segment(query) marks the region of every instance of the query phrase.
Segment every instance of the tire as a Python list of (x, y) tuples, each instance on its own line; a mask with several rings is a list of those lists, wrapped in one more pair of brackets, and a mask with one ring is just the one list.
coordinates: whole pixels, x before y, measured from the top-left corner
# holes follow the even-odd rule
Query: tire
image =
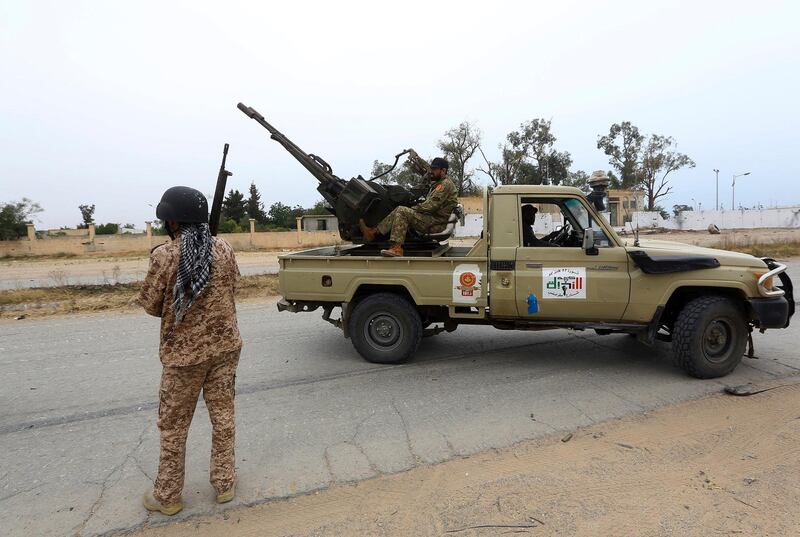
[(392, 293), (378, 293), (368, 297), (357, 304), (350, 318), (349, 332), (353, 345), (362, 357), (369, 362), (385, 364), (397, 364), (405, 362), (416, 352), (422, 338), (423, 331), (421, 319), (416, 307), (400, 296)]
[(729, 298), (717, 296), (707, 296), (694, 299), (687, 303), (679, 314), (674, 325), (672, 346), (675, 363), (690, 375), (702, 379), (721, 377), (733, 371), (740, 362), (744, 353), (748, 334), (747, 322), (741, 307)]

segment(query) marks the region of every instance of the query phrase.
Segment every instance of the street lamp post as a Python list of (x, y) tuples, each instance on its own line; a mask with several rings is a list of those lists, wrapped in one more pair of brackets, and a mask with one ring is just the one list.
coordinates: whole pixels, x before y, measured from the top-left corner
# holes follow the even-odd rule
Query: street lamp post
[(739, 174), (735, 174), (733, 175), (732, 186), (732, 199), (731, 210), (735, 210), (735, 181), (737, 177), (740, 177), (750, 175), (751, 172), (744, 172), (746, 173)]
[(716, 197), (715, 201), (716, 205), (716, 210), (719, 211), (719, 169), (713, 169), (716, 175)]

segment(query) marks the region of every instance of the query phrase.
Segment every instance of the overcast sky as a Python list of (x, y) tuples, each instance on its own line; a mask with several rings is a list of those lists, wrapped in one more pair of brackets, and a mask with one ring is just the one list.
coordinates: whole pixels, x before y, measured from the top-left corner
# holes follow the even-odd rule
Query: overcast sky
[(413, 2), (202, 2), (146, 2), (0, 0), (0, 202), (28, 197), (42, 204), (39, 227), (74, 225), (80, 221), (79, 203), (95, 203), (95, 221), (142, 224), (155, 216), (153, 207), (167, 187), (182, 183), (212, 193), (223, 142), (231, 143), (229, 186), (245, 191), (254, 180), (266, 202), (310, 205), (317, 200), (316, 181), (256, 124), (235, 108), (239, 100), (255, 108), (305, 150), (322, 155), (342, 178), (369, 173), (373, 159), (386, 161), (407, 146), (432, 157), (440, 135), (466, 118), (480, 126), (488, 155), (497, 157), (497, 144), (522, 122), (534, 118), (551, 118), (558, 149), (571, 152), (576, 170), (609, 169), (607, 159), (595, 144), (611, 123), (630, 120), (644, 132), (671, 135), (698, 166), (674, 175), (675, 192), (663, 205), (698, 202), (706, 209), (714, 205), (714, 168), (720, 168), (720, 201), (730, 208), (731, 174), (750, 171), (752, 175), (737, 180), (736, 199), (746, 205), (800, 203), (800, 145), (797, 130), (800, 123), (800, 10), (795, 2)]

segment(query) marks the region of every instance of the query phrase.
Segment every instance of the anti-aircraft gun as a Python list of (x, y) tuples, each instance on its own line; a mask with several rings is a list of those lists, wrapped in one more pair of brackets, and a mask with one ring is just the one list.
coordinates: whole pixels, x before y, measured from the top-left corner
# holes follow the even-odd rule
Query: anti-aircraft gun
[[(368, 225), (374, 226), (397, 206), (413, 206), (424, 198), (427, 190), (408, 189), (399, 185), (385, 185), (374, 181), (394, 170), (401, 156), (408, 155), (409, 164), (416, 173), (424, 177), (431, 173), (429, 164), (412, 149), (407, 149), (396, 155), (394, 164), (385, 172), (367, 180), (360, 175), (347, 181), (333, 174), (331, 166), (327, 162), (317, 155), (306, 153), (269, 123), (255, 110), (239, 102), (238, 108), (249, 117), (253, 119), (270, 132), (271, 138), (279, 143), (319, 181), (318, 191), (330, 206), (332, 212), (338, 217), (340, 237), (344, 240), (359, 243), (364, 242), (358, 225), (359, 219), (363, 218)], [(408, 236), (408, 242), (431, 242), (430, 239)]]

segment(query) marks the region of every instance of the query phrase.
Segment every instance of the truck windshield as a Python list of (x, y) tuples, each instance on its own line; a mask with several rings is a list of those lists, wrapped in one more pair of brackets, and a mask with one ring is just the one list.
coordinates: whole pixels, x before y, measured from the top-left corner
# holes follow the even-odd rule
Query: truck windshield
[(583, 230), (584, 230), (590, 227), (590, 218), (586, 209), (580, 201), (576, 199), (568, 199), (564, 201), (564, 203), (568, 210)]

